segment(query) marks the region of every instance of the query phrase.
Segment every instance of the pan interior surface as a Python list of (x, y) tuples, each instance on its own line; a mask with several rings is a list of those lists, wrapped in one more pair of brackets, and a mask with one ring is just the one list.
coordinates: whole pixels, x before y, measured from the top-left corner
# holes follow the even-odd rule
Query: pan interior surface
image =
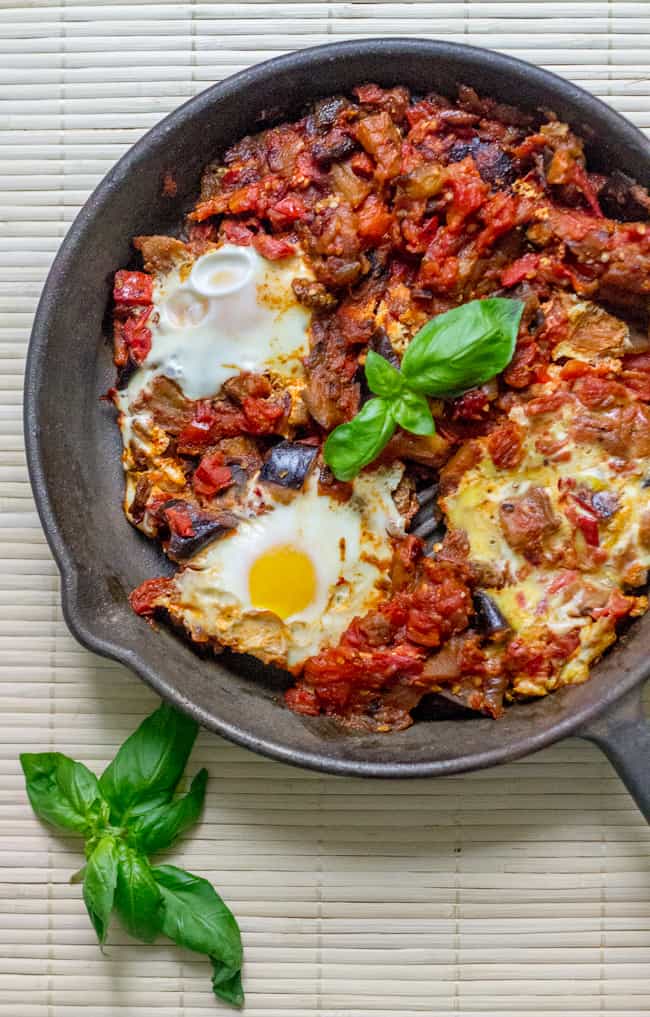
[[(129, 609), (127, 594), (143, 580), (170, 570), (160, 550), (130, 526), (122, 513), (121, 443), (112, 408), (99, 400), (113, 382), (114, 374), (105, 316), (114, 272), (132, 259), (131, 236), (175, 230), (198, 187), (202, 167), (244, 134), (301, 113), (308, 102), (370, 80), (386, 86), (405, 84), (418, 94), (433, 90), (453, 96), (459, 83), (525, 108), (550, 107), (588, 140), (587, 149), (594, 169), (620, 169), (650, 185), (649, 144), (637, 129), (592, 97), (555, 76), (491, 52), (446, 43), (375, 39), (302, 51), (243, 72), (192, 99), (150, 132), (120, 161), (92, 195), (65, 240), (44, 289), (30, 345), (26, 381), (25, 426), (30, 472), (41, 519), (62, 573), (64, 611), (72, 631), (87, 647), (126, 663), (158, 691), (209, 728), (255, 750), (292, 763), (340, 773), (394, 777), (450, 773), (500, 762), (536, 749), (572, 731), (646, 677), (650, 616), (641, 619), (595, 669), (591, 681), (510, 709), (500, 722), (482, 718), (422, 721), (403, 732), (385, 736), (346, 732), (327, 719), (300, 717), (284, 709), (279, 700), (287, 678), (250, 659), (227, 654), (202, 656), (168, 628), (153, 629)], [(176, 198), (165, 197), (160, 182), (169, 170), (179, 184)]]

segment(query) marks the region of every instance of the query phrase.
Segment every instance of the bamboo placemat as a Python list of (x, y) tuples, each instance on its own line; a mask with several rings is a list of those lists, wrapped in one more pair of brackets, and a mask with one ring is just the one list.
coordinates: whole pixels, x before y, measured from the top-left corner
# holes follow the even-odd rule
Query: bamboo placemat
[[(543, 64), (594, 91), (645, 129), (650, 129), (650, 11), (646, 2), (543, 2), (285, 3), (68, 0), (0, 1), (0, 657), (2, 728), (0, 743), (0, 1013), (6, 1017), (128, 1017), (200, 1017), (222, 1011), (209, 994), (207, 965), (171, 947), (135, 945), (115, 926), (104, 958), (94, 943), (78, 890), (66, 881), (80, 863), (77, 841), (52, 835), (37, 823), (26, 804), (16, 756), (20, 750), (58, 749), (101, 768), (123, 738), (154, 704), (154, 697), (127, 671), (86, 652), (69, 636), (60, 613), (57, 577), (31, 500), (22, 447), (20, 408), (24, 353), (37, 296), (60, 239), (92, 187), (124, 150), (165, 113), (215, 80), (273, 54), (330, 40), (388, 34), (440, 37), (489, 46)], [(208, 805), (202, 825), (172, 857), (212, 879), (241, 919), (246, 947), (247, 1014), (256, 1017), (413, 1017), (420, 1015), (616, 1014), (635, 1017), (650, 1013), (650, 835), (606, 761), (589, 745), (569, 741), (515, 765), (443, 781), (372, 783), (318, 776), (265, 761), (206, 734), (199, 739), (192, 763), (210, 770)]]

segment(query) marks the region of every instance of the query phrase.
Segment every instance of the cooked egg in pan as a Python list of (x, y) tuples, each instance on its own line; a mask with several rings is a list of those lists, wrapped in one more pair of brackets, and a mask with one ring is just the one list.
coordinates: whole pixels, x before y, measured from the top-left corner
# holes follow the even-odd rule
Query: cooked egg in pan
[(253, 247), (226, 244), (201, 256), (191, 264), (183, 263), (168, 273), (155, 275), (153, 299), (154, 311), (148, 323), (152, 336), (151, 348), (141, 367), (129, 382), (126, 398), (130, 403), (155, 375), (163, 375), (175, 381), (188, 399), (199, 399), (214, 396), (226, 380), (243, 372), (272, 372), (292, 378), (302, 375), (301, 359), (308, 351), (308, 332), (310, 313), (298, 303), (291, 287), (294, 277), (311, 277), (311, 272), (299, 256), (273, 261), (261, 257)]
[(287, 503), (270, 500), (263, 514), (242, 519), (235, 532), (205, 548), (175, 578), (175, 591), (168, 606), (169, 614), (198, 638), (210, 637), (236, 650), (251, 653), (262, 659), (294, 670), (323, 646), (335, 644), (354, 617), (372, 609), (387, 593), (392, 552), (391, 535), (404, 534), (404, 522), (391, 496), (402, 478), (402, 464), (364, 473), (356, 479), (352, 498), (346, 504), (318, 493), (316, 476), (309, 479), (305, 491)]

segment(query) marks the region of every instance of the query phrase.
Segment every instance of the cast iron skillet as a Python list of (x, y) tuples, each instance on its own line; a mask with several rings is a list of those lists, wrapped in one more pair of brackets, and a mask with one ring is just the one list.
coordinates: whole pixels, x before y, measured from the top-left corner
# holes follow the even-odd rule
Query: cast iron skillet
[[(483, 718), (424, 721), (390, 736), (348, 733), (326, 719), (302, 718), (283, 708), (278, 698), (286, 678), (250, 659), (226, 654), (216, 659), (203, 658), (166, 627), (156, 631), (130, 610), (126, 595), (143, 580), (169, 570), (159, 549), (127, 524), (121, 509), (120, 441), (112, 410), (98, 400), (115, 376), (104, 322), (114, 270), (130, 262), (130, 237), (174, 228), (197, 191), (202, 165), (246, 133), (299, 114), (308, 100), (342, 91), (369, 79), (386, 86), (402, 83), (421, 93), (431, 90), (454, 95), (458, 83), (468, 83), (481, 92), (528, 108), (549, 107), (589, 140), (591, 166), (605, 170), (619, 168), (650, 185), (650, 145), (635, 127), (585, 92), (548, 72), (493, 52), (454, 44), (406, 39), (370, 39), (307, 49), (260, 64), (204, 91), (158, 124), (119, 161), (91, 196), (68, 233), (51, 270), (40, 301), (29, 348), (25, 393), (25, 431), (31, 480), (43, 527), (62, 574), (63, 612), (74, 635), (91, 650), (126, 664), (162, 695), (210, 729), (253, 750), (290, 763), (339, 774), (385, 777), (433, 776), (480, 768), (517, 758), (573, 733), (594, 740), (607, 752), (646, 816), (650, 818), (650, 730), (641, 717), (640, 688), (650, 671), (650, 613), (640, 620), (595, 669), (590, 682), (512, 709), (498, 722)], [(175, 200), (161, 195), (164, 171), (172, 170), (180, 186)]]

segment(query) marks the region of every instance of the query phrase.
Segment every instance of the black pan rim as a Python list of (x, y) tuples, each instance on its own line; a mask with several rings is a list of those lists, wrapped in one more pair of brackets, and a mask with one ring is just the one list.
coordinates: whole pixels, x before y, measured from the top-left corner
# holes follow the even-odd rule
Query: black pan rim
[(617, 684), (606, 687), (600, 699), (532, 736), (526, 735), (498, 748), (444, 760), (391, 762), (333, 759), (325, 752), (306, 752), (277, 741), (254, 736), (243, 726), (230, 724), (189, 701), (135, 651), (115, 641), (102, 638), (82, 619), (78, 597), (78, 572), (58, 526), (45, 479), (38, 432), (37, 391), (44, 380), (40, 369), (41, 355), (47, 341), (50, 310), (57, 289), (68, 268), (72, 253), (83, 243), (84, 233), (105, 201), (109, 200), (111, 184), (129, 175), (142, 152), (169, 133), (180, 128), (187, 116), (235, 93), (244, 85), (257, 84), (261, 87), (270, 74), (318, 65), (323, 61), (352, 57), (361, 51), (377, 53), (388, 60), (408, 58), (409, 53), (463, 61), (468, 66), (479, 67), (486, 64), (524, 76), (540, 93), (540, 103), (547, 90), (558, 92), (578, 109), (597, 110), (601, 119), (608, 122), (614, 135), (645, 145), (650, 162), (650, 144), (640, 130), (593, 95), (557, 75), (520, 60), (493, 51), (458, 43), (400, 37), (387, 37), (339, 42), (301, 50), (269, 60), (222, 80), (181, 105), (147, 133), (126, 152), (91, 194), (66, 234), (50, 270), (36, 312), (26, 361), (24, 405), (24, 429), (29, 475), (40, 520), (62, 578), (61, 594), (64, 617), (75, 638), (91, 651), (120, 662), (136, 672), (154, 691), (194, 718), (201, 725), (238, 744), (273, 759), (314, 770), (341, 775), (392, 778), (408, 778), (447, 775), (488, 767), (525, 756), (573, 733), (596, 718), (650, 674), (650, 661), (630, 670)]

